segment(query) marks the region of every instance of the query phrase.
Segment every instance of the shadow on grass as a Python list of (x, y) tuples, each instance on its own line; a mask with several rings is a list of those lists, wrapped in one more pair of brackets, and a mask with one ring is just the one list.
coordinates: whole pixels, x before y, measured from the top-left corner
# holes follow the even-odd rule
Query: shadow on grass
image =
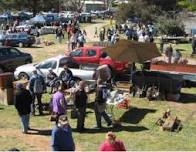
[(28, 134), (35, 135), (40, 135), (47, 136), (51, 136), (51, 134), (52, 130), (44, 130), (34, 129), (30, 129), (30, 133), (29, 131)]
[(119, 118), (120, 122), (130, 123), (133, 124), (137, 124), (143, 119), (144, 119), (145, 116), (149, 113), (154, 113), (157, 111), (154, 109), (145, 109), (133, 107), (134, 108), (132, 108), (128, 111), (123, 114), (120, 118), (120, 120)]
[(196, 103), (196, 95), (192, 94), (185, 93), (181, 93), (181, 96), (179, 100), (178, 101), (178, 102), (186, 104), (187, 103)]
[(4, 110), (5, 109), (0, 107), (0, 110)]
[[(109, 128), (104, 128), (104, 127), (100, 129), (89, 128), (83, 132), (80, 133), (107, 133), (108, 131), (119, 132), (123, 131), (132, 132), (137, 132), (149, 130), (149, 129), (143, 126), (117, 126), (119, 127)], [(74, 131), (72, 132), (77, 132), (77, 130), (75, 129), (71, 129)]]

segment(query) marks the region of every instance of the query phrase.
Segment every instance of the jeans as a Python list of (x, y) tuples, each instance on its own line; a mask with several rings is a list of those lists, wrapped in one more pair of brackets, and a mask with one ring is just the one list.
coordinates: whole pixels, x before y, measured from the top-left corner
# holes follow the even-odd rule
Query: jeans
[(29, 127), (29, 123), (30, 115), (28, 114), (26, 115), (20, 115), (20, 117), (22, 128), (22, 130), (25, 134), (27, 132)]
[(102, 127), (101, 122), (101, 117), (103, 117), (107, 123), (108, 126), (112, 124), (112, 121), (108, 115), (105, 111), (105, 110), (101, 112), (99, 112), (98, 107), (99, 106), (96, 102), (95, 105), (95, 113), (96, 119), (97, 127), (101, 128)]
[(42, 98), (42, 94), (34, 94), (33, 96), (33, 100), (32, 104), (31, 111), (33, 114), (34, 116), (35, 114), (35, 100), (37, 97), (38, 107), (39, 113), (40, 115), (43, 114), (43, 110), (41, 98)]

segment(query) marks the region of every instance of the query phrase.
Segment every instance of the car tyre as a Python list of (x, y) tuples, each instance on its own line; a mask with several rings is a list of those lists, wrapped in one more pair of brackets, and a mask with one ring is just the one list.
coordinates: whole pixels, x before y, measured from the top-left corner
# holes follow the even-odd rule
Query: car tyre
[(29, 78), (28, 74), (24, 72), (21, 72), (18, 77), (20, 81), (21, 80), (28, 80)]

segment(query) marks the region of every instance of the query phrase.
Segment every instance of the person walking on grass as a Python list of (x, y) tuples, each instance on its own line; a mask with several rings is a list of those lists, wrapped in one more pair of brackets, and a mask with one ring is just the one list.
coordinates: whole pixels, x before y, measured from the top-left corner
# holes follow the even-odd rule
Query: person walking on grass
[(15, 101), (15, 107), (17, 110), (18, 114), (19, 114), (22, 127), (22, 131), (25, 135), (27, 133), (29, 128), (30, 128), (29, 126), (29, 122), (31, 109), (32, 97), (29, 91), (25, 89), (21, 83), (17, 83), (19, 84), (16, 84), (16, 88)]

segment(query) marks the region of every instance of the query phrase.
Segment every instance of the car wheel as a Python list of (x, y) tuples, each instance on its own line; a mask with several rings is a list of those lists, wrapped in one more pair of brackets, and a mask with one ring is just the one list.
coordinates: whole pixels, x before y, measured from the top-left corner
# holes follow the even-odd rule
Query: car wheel
[(21, 42), (19, 44), (20, 49), (21, 48), (25, 45)]
[(21, 79), (25, 80), (28, 80), (29, 78), (28, 74), (24, 72), (21, 72), (18, 77), (20, 81)]

